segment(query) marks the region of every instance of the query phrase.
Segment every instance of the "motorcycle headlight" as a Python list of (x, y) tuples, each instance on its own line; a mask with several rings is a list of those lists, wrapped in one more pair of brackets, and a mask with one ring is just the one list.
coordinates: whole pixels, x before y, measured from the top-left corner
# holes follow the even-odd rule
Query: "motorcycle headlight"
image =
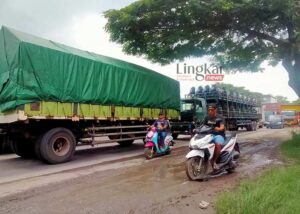
[(197, 145), (195, 145), (191, 148), (195, 150), (198, 149), (199, 149)]
[(190, 142), (189, 147), (191, 149), (198, 149), (198, 148), (197, 144), (191, 144)]

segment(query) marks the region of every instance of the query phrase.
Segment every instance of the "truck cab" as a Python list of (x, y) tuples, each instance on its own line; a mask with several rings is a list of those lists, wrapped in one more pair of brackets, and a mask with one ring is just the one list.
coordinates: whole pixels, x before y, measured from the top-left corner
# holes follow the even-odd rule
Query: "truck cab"
[(192, 98), (186, 97), (188, 98), (181, 99), (181, 112), (180, 114), (181, 120), (177, 122), (171, 122), (171, 129), (174, 139), (175, 137), (176, 139), (179, 134), (191, 134), (195, 126), (200, 124), (203, 120), (204, 118), (207, 114), (207, 105), (205, 99), (201, 98)]

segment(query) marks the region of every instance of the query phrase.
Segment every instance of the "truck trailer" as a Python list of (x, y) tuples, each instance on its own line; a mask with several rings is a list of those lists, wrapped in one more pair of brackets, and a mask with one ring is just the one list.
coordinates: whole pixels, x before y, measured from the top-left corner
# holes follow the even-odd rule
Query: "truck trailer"
[(261, 113), (258, 112), (258, 108), (260, 104), (256, 99), (245, 96), (232, 91), (227, 91), (214, 85), (212, 87), (208, 86), (199, 86), (197, 90), (193, 87), (192, 87), (190, 92), (185, 98), (181, 100), (181, 120), (172, 123), (172, 131), (175, 138), (180, 134), (186, 134), (190, 135), (195, 127), (200, 125), (203, 121), (205, 116), (207, 116), (207, 108), (208, 104), (213, 103), (217, 105), (218, 114), (224, 118), (225, 124), (226, 129), (232, 131), (236, 131), (240, 128), (246, 128), (247, 131), (256, 131), (258, 121), (261, 117)]
[(3, 26), (0, 31), (0, 146), (9, 145), (16, 154), (24, 158), (36, 157), (50, 164), (55, 164), (70, 161), (74, 154), (77, 145), (92, 145), (116, 142), (123, 146), (131, 145), (134, 140), (145, 138), (147, 124), (157, 119), (159, 112), (163, 111), (170, 120), (178, 120), (180, 116), (180, 93), (179, 82), (153, 71), (137, 65), (89, 52), (80, 50), (61, 44), (34, 36)]

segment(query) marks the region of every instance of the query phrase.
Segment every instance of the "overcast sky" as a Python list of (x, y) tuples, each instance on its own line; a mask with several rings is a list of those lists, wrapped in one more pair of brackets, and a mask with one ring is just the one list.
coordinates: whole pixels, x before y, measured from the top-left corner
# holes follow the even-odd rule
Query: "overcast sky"
[[(84, 0), (8, 0), (0, 0), (0, 26), (3, 25), (38, 36), (78, 48), (109, 56), (127, 61), (149, 68), (175, 79), (177, 78), (177, 62), (166, 66), (161, 66), (158, 64), (154, 64), (144, 59), (132, 56), (125, 55), (122, 51), (121, 46), (109, 41), (109, 36), (103, 29), (107, 20), (103, 17), (103, 12), (109, 9), (119, 9), (135, 1), (136, 0)], [(260, 92), (266, 94), (287, 96), (289, 100), (293, 100), (298, 99), (296, 95), (288, 85), (288, 77), (287, 73), (281, 66), (273, 67), (264, 66), (266, 69), (264, 73), (258, 73), (252, 74), (248, 73), (244, 74), (226, 75), (223, 82), (232, 84), (238, 86), (243, 86), (252, 91)], [(201, 82), (195, 81), (180, 81), (181, 87), (181, 95), (186, 94), (191, 86), (205, 85), (209, 83), (204, 81)], [(201, 59), (188, 59), (180, 63), (182, 67), (184, 62), (188, 65), (197, 66), (202, 65), (205, 63), (210, 64), (209, 60)]]

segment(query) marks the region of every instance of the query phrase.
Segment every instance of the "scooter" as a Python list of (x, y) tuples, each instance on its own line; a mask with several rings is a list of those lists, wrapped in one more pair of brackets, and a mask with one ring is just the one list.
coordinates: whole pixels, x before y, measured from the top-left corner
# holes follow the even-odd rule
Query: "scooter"
[(149, 128), (149, 130), (146, 136), (145, 141), (144, 152), (146, 159), (151, 159), (156, 156), (161, 155), (166, 155), (171, 153), (172, 148), (174, 145), (173, 137), (171, 135), (167, 135), (165, 138), (163, 146), (160, 146), (159, 141), (158, 133), (156, 129), (157, 128), (152, 127), (154, 128)]
[(213, 131), (211, 127), (203, 125), (198, 128), (197, 127), (195, 136), (190, 140), (189, 147), (191, 151), (186, 155), (187, 161), (186, 159), (185, 169), (187, 176), (190, 180), (205, 180), (212, 176), (220, 173), (226, 171), (230, 173), (234, 171), (238, 164), (238, 160), (240, 155), (240, 151), (239, 146), (237, 142), (237, 135), (226, 135), (225, 142), (222, 148), (220, 156), (217, 161), (219, 168), (217, 171), (213, 171), (212, 173), (208, 173), (208, 167), (212, 158), (214, 154), (215, 145), (216, 144), (212, 143), (213, 137), (212, 133)]

